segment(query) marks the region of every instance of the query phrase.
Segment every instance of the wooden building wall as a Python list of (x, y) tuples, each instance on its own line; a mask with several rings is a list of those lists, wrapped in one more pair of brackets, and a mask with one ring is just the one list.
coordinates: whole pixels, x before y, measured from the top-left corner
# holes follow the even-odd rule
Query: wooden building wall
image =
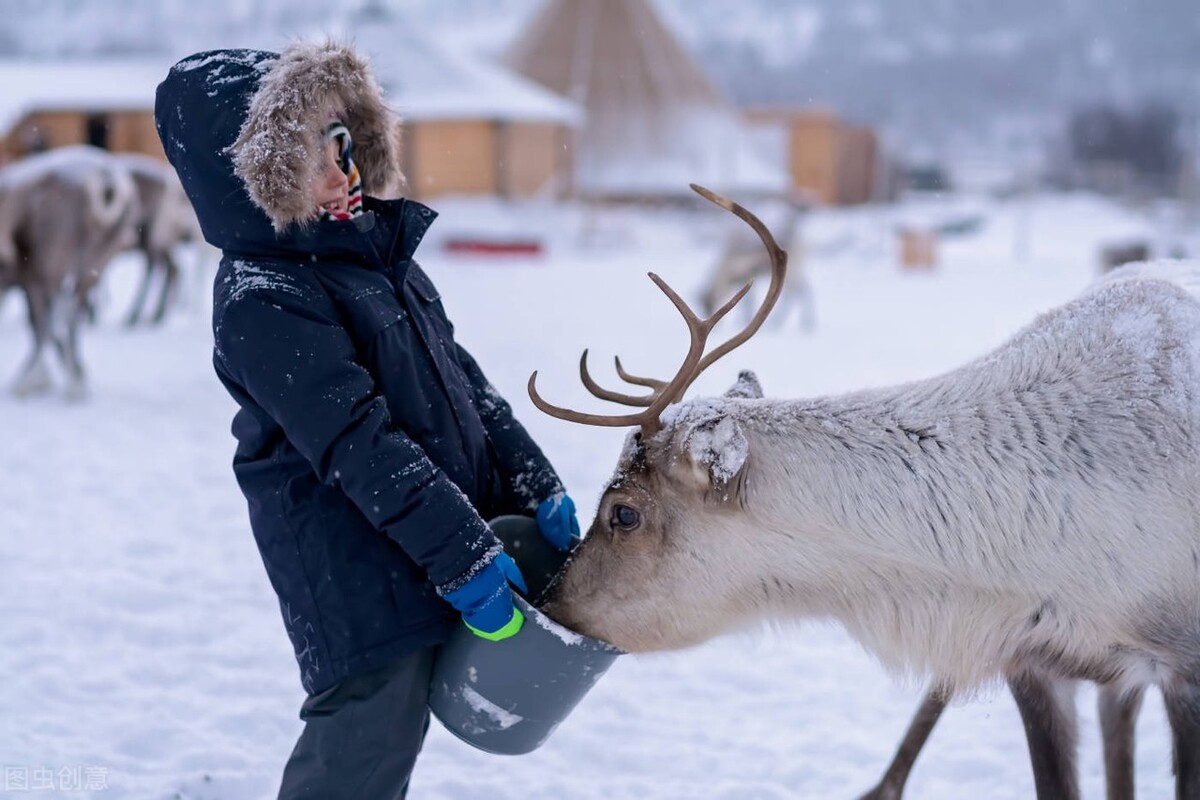
[(0, 137), (0, 155), (5, 159), (15, 159), (39, 150), (88, 143), (102, 144), (106, 149), (116, 152), (136, 152), (161, 158), (165, 158), (154, 124), (152, 109), (144, 109), (91, 111), (84, 109), (42, 110), (28, 113)]
[(406, 125), (404, 149), (406, 169), (410, 192), (414, 197), (427, 198), (448, 194), (495, 194), (498, 187), (496, 172), (497, 142), (492, 123), (486, 121), (468, 120), (464, 121), (424, 121)]
[(795, 117), (791, 120), (789, 142), (789, 169), (795, 187), (809, 190), (824, 204), (835, 205), (839, 200), (840, 172), (842, 168), (840, 126), (838, 120), (831, 114), (815, 113)]
[(839, 171), (838, 202), (842, 205), (855, 205), (871, 202), (875, 197), (875, 183), (878, 178), (878, 148), (876, 135), (872, 129), (862, 126), (843, 125), (841, 130), (839, 152)]
[(557, 175), (567, 174), (566, 129), (556, 124), (512, 123), (483, 120), (458, 121), (421, 121), (407, 123), (405, 127), (404, 162), (410, 193), (414, 197), (428, 199), (450, 194), (489, 195), (524, 199), (538, 192)]
[(154, 156), (165, 160), (165, 155), (155, 125), (152, 111), (109, 112), (109, 141), (107, 149), (118, 152), (135, 152)]
[(779, 125), (784, 127), (789, 171), (794, 188), (809, 192), (821, 203), (829, 205), (848, 205), (869, 202), (872, 198), (879, 156), (876, 135), (870, 128), (845, 124), (833, 112), (818, 110), (788, 110), (767, 109), (749, 111), (746, 116), (751, 124)]
[[(415, 122), (406, 125), (403, 158), (411, 196), (427, 199), (448, 194), (485, 195), (525, 198), (537, 193), (558, 176), (569, 181), (569, 130), (560, 125), (543, 123), (507, 123), (485, 120)], [(116, 152), (137, 152), (165, 159), (150, 109), (94, 112), (79, 110), (33, 111), (0, 136), (0, 163), (41, 150), (91, 142), (100, 136), (106, 149)]]
[(552, 187), (559, 195), (567, 190), (571, 172), (570, 165), (569, 130), (560, 125), (531, 123), (510, 123), (501, 126), (502, 151), (501, 194), (508, 197), (523, 198), (536, 195), (558, 179)]

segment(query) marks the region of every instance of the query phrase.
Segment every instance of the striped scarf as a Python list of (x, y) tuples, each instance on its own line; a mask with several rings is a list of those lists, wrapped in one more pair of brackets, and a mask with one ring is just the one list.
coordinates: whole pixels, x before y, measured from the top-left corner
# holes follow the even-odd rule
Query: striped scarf
[(349, 192), (348, 212), (334, 212), (322, 208), (321, 215), (322, 220), (345, 220), (363, 214), (363, 204), (362, 185), (359, 172), (351, 157), (352, 141), (348, 128), (340, 121), (334, 120), (327, 126), (324, 141), (337, 140), (339, 150), (339, 165), (348, 178)]

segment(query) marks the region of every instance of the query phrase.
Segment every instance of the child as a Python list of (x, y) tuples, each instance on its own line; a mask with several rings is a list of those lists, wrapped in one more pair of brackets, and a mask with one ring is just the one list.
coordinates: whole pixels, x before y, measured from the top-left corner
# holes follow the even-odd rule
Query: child
[(342, 45), (299, 43), (279, 54), (240, 50), (202, 53), (177, 63), (157, 91), (156, 124), (167, 155), (184, 184), (208, 242), (224, 251), (214, 293), (214, 369), (236, 402), (234, 473), (247, 500), (252, 527), (309, 695), (300, 712), (307, 724), (284, 771), (280, 798), (403, 798), (429, 719), (426, 705), (433, 654), (459, 616), (479, 635), (495, 639), (513, 635), (523, 622), (514, 608), (508, 581), (519, 577), (484, 520), (505, 513), (536, 513), (543, 535), (564, 550), (578, 529), (572, 504), (550, 464), (464, 349), (456, 343), (435, 287), (412, 257), (435, 213), (417, 202), (392, 198), (400, 187), (398, 127), (363, 59)]

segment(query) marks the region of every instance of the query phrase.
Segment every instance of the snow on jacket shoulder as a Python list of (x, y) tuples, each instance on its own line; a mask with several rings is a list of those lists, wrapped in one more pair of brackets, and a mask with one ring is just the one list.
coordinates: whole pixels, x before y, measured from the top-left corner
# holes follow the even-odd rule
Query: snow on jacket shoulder
[[(527, 511), (562, 487), (550, 465), (466, 351), (457, 344), (434, 285), (412, 257), (435, 212), (416, 202), (385, 198), (400, 186), (396, 124), (363, 61), (343, 45), (298, 44), (279, 54), (243, 50), (202, 53), (179, 62), (159, 87), (155, 118), (168, 157), (182, 179), (208, 241), (225, 252), (214, 289), (214, 363), (218, 376), (237, 402), (235, 473), (248, 502), (252, 527), (291, 637), (305, 687), (311, 694), (444, 638), (456, 615), (438, 595), (455, 588), (494, 558), (500, 547), (481, 517)], [(367, 194), (364, 215), (343, 222), (314, 219), (307, 187), (318, 158), (323, 122), (336, 113), (350, 126)]]

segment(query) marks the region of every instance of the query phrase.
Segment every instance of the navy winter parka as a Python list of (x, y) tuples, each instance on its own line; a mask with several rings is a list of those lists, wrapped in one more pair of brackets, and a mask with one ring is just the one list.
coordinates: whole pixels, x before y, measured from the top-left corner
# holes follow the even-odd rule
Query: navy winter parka
[[(198, 215), (206, 240), (224, 252), (213, 293), (214, 364), (218, 376), (236, 402), (234, 474), (248, 502), (250, 522), (295, 651), (304, 687), (311, 695), (444, 639), (458, 615), (439, 595), (458, 587), (494, 558), (501, 548), (483, 520), (502, 513), (527, 513), (562, 487), (549, 463), (467, 352), (457, 343), (434, 284), (412, 258), (435, 213), (418, 202), (370, 197), (394, 191), (399, 176), (397, 127), (363, 61), (345, 46), (298, 44), (279, 54), (244, 50), (204, 52), (176, 64), (158, 89), (155, 113), (159, 135)], [(364, 215), (345, 221), (312, 221), (309, 187), (325, 122), (336, 113), (350, 128), (367, 196)]]

